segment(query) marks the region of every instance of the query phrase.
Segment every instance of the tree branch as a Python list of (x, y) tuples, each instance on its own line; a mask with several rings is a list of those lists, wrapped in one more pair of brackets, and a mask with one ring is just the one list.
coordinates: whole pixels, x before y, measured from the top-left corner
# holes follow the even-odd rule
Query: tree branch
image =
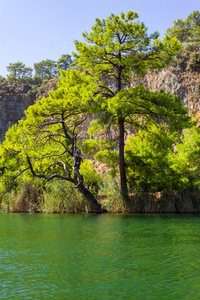
[(49, 181), (55, 178), (59, 178), (63, 180), (66, 180), (70, 182), (74, 183), (74, 180), (72, 178), (63, 176), (59, 174), (55, 174), (50, 176), (46, 176), (43, 174), (36, 174), (34, 170), (33, 171), (33, 167), (29, 157), (27, 157), (27, 160), (30, 167), (31, 172), (34, 177), (43, 178), (47, 180), (48, 181)]
[(29, 169), (31, 168), (29, 167), (23, 170), (19, 173), (16, 175), (15, 179), (18, 177), (24, 172)]
[(61, 156), (65, 154), (66, 153), (68, 152), (66, 151), (62, 152), (64, 153), (56, 154), (48, 155), (41, 157), (37, 158), (40, 160), (47, 158), (58, 156)]

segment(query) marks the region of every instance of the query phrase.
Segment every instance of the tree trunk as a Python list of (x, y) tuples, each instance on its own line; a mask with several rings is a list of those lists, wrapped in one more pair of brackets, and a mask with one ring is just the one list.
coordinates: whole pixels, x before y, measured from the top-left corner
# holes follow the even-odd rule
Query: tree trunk
[(86, 188), (84, 186), (81, 181), (77, 186), (77, 189), (83, 194), (90, 204), (92, 208), (93, 212), (104, 212), (104, 210), (102, 210), (101, 206), (94, 197), (92, 193)]
[[(119, 113), (118, 121), (119, 129), (119, 159), (120, 175), (121, 191), (122, 197), (124, 201), (128, 201), (128, 192), (126, 174), (126, 167), (124, 155), (124, 120), (121, 116), (120, 117), (121, 113)], [(122, 72), (122, 67), (120, 67), (118, 73), (117, 85), (118, 93), (122, 88), (122, 78), (121, 80)], [(119, 58), (121, 62), (121, 53), (119, 53)]]
[[(27, 157), (27, 160), (31, 171), (34, 177), (43, 178), (49, 181), (55, 178), (59, 178), (63, 180), (66, 180), (74, 184), (77, 189), (82, 193), (90, 204), (93, 211), (94, 212), (102, 212), (106, 211), (102, 209), (100, 204), (97, 201), (90, 191), (86, 188), (84, 187), (83, 182), (83, 178), (81, 174), (80, 176), (79, 169), (77, 166), (75, 166), (74, 171), (74, 178), (73, 180), (70, 176), (70, 174), (68, 174), (68, 177), (63, 176), (59, 174), (55, 174), (50, 176), (46, 176), (43, 174), (36, 174), (34, 170), (33, 171), (33, 167), (29, 157)], [(56, 164), (62, 163), (60, 164), (64, 165), (64, 171), (66, 168), (65, 164), (61, 161), (57, 161)], [(77, 181), (77, 177), (79, 178), (79, 182)], [(26, 170), (29, 169), (28, 167)]]
[(123, 200), (126, 201), (128, 200), (128, 192), (126, 175), (126, 171), (125, 169), (126, 167), (124, 155), (124, 122), (123, 118), (118, 118), (118, 122), (120, 134), (119, 139), (119, 159), (120, 175), (121, 191)]

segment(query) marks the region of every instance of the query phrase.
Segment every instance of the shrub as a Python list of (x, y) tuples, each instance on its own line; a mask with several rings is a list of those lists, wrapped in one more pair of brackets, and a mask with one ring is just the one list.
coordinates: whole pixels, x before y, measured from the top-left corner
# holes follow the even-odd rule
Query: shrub
[(200, 71), (200, 54), (199, 52), (197, 53), (192, 53), (190, 57), (189, 66), (192, 71)]

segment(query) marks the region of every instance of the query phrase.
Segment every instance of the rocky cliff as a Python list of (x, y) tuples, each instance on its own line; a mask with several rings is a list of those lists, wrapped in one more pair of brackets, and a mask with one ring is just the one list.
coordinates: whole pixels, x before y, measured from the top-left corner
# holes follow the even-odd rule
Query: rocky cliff
[(29, 105), (33, 104), (33, 100), (28, 94), (28, 90), (29, 92), (30, 88), (26, 86), (16, 85), (11, 85), (6, 82), (5, 82), (0, 85), (0, 142), (4, 141), (4, 137), (6, 132), (12, 125), (25, 116), (24, 112), (27, 108)]
[(48, 96), (48, 92), (56, 89), (58, 78), (54, 78), (50, 80), (45, 84), (41, 85), (40, 87), (36, 89), (32, 87), (18, 84), (10, 84), (7, 82), (3, 82), (0, 86), (0, 143), (2, 143), (4, 139), (6, 131), (14, 124), (19, 120), (26, 116), (25, 115), (24, 111), (31, 105), (36, 101), (42, 98), (43, 96), (46, 97)]
[(181, 98), (184, 105), (189, 108), (189, 113), (194, 115), (198, 117), (200, 122), (200, 71), (192, 71), (189, 66), (190, 64), (190, 54), (186, 54), (183, 56), (179, 57), (178, 56), (170, 66), (164, 69), (159, 72), (149, 72), (145, 77), (141, 78), (133, 78), (132, 82), (132, 86), (140, 85), (144, 85), (148, 89), (152, 91), (158, 91), (162, 90), (165, 92), (170, 92), (175, 95), (179, 95)]

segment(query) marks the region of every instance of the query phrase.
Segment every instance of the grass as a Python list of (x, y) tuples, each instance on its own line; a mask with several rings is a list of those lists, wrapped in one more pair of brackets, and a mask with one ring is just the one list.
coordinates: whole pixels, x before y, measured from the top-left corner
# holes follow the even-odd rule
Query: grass
[[(2, 200), (2, 209), (6, 212), (19, 212), (34, 213), (38, 212), (45, 213), (73, 213), (92, 212), (91, 207), (80, 192), (69, 182), (59, 180), (55, 180), (44, 184), (39, 180), (35, 180), (32, 182), (21, 182), (16, 190), (13, 190), (1, 196)], [(191, 189), (187, 189), (180, 191), (150, 193), (134, 192), (129, 194), (130, 202), (123, 202), (120, 191), (119, 182), (115, 179), (108, 177), (100, 186), (97, 199), (101, 204), (104, 209), (108, 212), (118, 213), (122, 212), (137, 213), (184, 213), (191, 212), (200, 213), (200, 191), (198, 187)]]

